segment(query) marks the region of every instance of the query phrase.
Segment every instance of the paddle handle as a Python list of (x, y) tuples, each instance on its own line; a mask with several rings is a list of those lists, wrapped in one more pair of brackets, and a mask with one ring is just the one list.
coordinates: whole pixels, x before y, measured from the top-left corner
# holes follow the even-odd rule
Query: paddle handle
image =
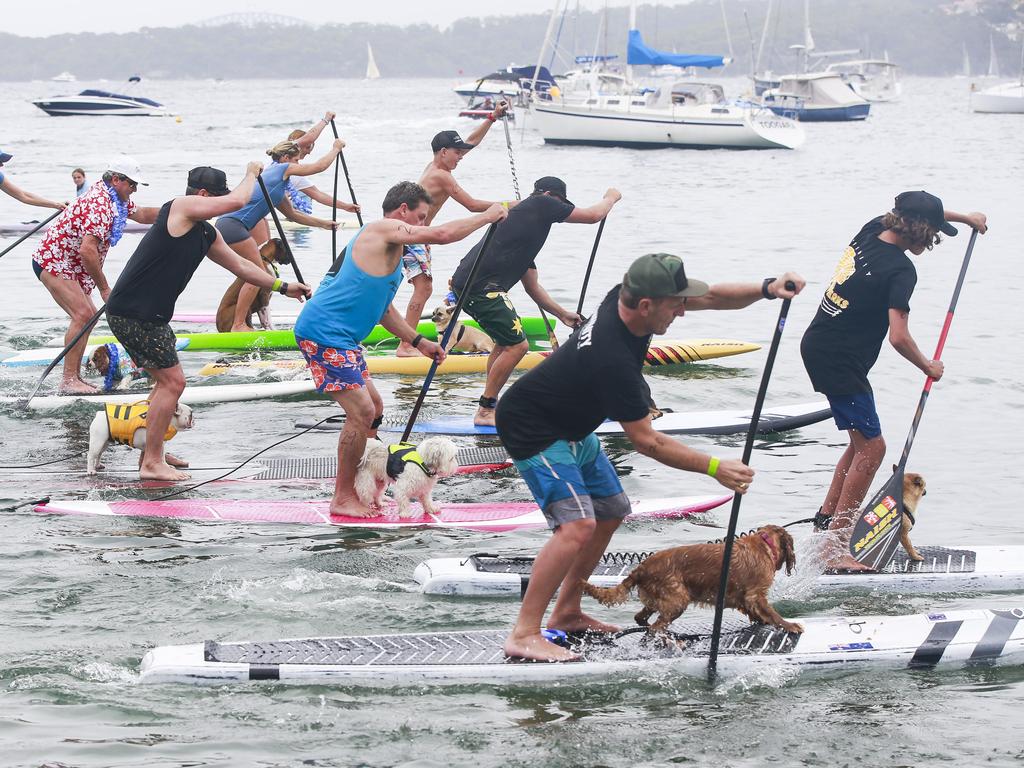
[(34, 234), (51, 221), (62, 213), (64, 209), (60, 209), (47, 218), (32, 229), (20, 237), (15, 242), (0, 253), (1, 258), (25, 240)]
[[(339, 160), (343, 169), (347, 185), (353, 205), (358, 205), (355, 193), (352, 185), (343, 150), (340, 150), (336, 160)], [(357, 210), (356, 215), (358, 223), (362, 228), (363, 222), (361, 212)], [(331, 124), (336, 140), (339, 136), (333, 118)]]
[(298, 264), (294, 257), (273, 203), (261, 174), (256, 176), (258, 183), (272, 217), (274, 223), (279, 237), (285, 249), (291, 260), (291, 263), (297, 279), (300, 283), (305, 283)]
[[(736, 491), (733, 499), (728, 528), (724, 544), (723, 557), (709, 652), (708, 671), (708, 681), (713, 684), (717, 675), (717, 662), (731, 557), (737, 527), (742, 495)], [(743, 464), (748, 464), (750, 459), (770, 378), (792, 300), (787, 298), (783, 301), (769, 350), (748, 429), (742, 457)], [(786, 288), (792, 291), (796, 286), (791, 282), (786, 282)]]
[(590, 258), (585, 274), (581, 289), (577, 310), (577, 314), (582, 316), (584, 301), (599, 245), (605, 225), (607, 217), (601, 219), (596, 235)]
[(99, 309), (85, 325), (64, 348), (61, 352), (47, 367), (37, 382), (33, 390), (23, 402), (26, 407), (31, 400), (38, 392), (43, 382), (54, 368), (61, 363), (71, 349), (90, 331), (106, 310), (106, 302)]
[[(339, 156), (336, 156), (334, 167), (334, 179), (332, 199), (332, 223), (337, 222), (337, 196), (339, 173)], [(331, 258), (332, 264), (337, 255), (337, 232), (336, 228), (332, 228), (332, 241)], [(339, 136), (333, 117), (330, 122), (334, 138), (338, 140)]]
[[(472, 265), (464, 287), (460, 294), (440, 342), (441, 348), (447, 348), (448, 343), (457, 325), (457, 321), (481, 263), (496, 230), (498, 223), (493, 221), (489, 227), (485, 236), (478, 254)], [(414, 426), (415, 422), (439, 365), (435, 357), (428, 371), (401, 438), (401, 442), (407, 442)]]

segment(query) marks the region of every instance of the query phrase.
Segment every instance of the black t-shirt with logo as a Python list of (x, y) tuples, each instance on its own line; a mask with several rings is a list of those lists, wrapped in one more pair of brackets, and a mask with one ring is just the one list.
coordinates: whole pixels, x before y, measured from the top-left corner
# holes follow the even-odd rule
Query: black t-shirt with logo
[(910, 312), (909, 302), (917, 281), (916, 269), (902, 248), (878, 239), (883, 230), (882, 216), (867, 223), (846, 248), (814, 318), (803, 336), (801, 350), (804, 364), (815, 390), (830, 395), (846, 395), (872, 391), (867, 375), (877, 359), (882, 343), (888, 332), (890, 308)]
[(642, 374), (642, 366), (652, 336), (636, 336), (625, 326), (618, 313), (618, 285), (605, 297), (596, 313), (547, 359), (514, 383), (497, 403), (496, 420), (499, 437), (513, 459), (526, 459), (542, 451), (558, 440), (578, 441), (590, 434), (606, 419), (622, 422), (638, 421), (648, 414), (649, 391)]
[[(506, 219), (499, 223), (484, 258), (477, 271), (471, 291), (476, 294), (494, 291), (506, 292), (519, 282), (528, 269), (536, 268), (534, 261), (544, 244), (553, 223), (565, 221), (574, 209), (573, 205), (551, 195), (533, 194), (511, 209)], [(470, 272), (482, 245), (481, 239), (461, 261), (452, 278), (451, 285), (457, 294), (463, 291)]]

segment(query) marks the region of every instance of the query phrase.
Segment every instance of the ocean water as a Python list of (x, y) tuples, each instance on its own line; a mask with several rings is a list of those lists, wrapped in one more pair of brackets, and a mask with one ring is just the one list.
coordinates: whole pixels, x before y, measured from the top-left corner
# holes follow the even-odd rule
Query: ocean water
[[(765, 672), (708, 686), (701, 680), (669, 675), (571, 685), (377, 688), (261, 683), (210, 689), (137, 685), (139, 660), (151, 646), (187, 642), (510, 626), (519, 605), (515, 601), (426, 598), (413, 588), (412, 568), (427, 557), (488, 551), (534, 554), (547, 533), (396, 532), (312, 530), (291, 526), (39, 516), (23, 508), (5, 511), (0, 560), (0, 763), (6, 766), (104, 766), (779, 765), (922, 764), (1019, 765), (1024, 753), (1019, 725), (1024, 686), (1022, 668), (921, 672), (871, 670)], [(546, 147), (522, 119), (513, 132), (514, 164), (524, 191), (540, 175), (559, 174), (576, 204), (589, 205), (614, 185), (624, 197), (608, 219), (586, 303), (589, 313), (634, 257), (655, 250), (680, 254), (692, 276), (712, 282), (757, 281), (792, 268), (808, 278), (808, 292), (794, 301), (769, 390), (767, 406), (813, 399), (797, 347), (845, 244), (866, 220), (885, 211), (903, 189), (928, 189), (954, 210), (987, 212), (992, 230), (978, 241), (943, 357), (947, 376), (933, 388), (909, 464), (929, 481), (913, 540), (919, 544), (1024, 544), (1019, 518), (1021, 406), (1022, 200), (1024, 157), (1020, 116), (970, 114), (966, 80), (910, 79), (902, 103), (876, 106), (865, 124), (807, 125), (808, 143), (797, 152), (655, 151)], [(58, 199), (73, 194), (69, 171), (80, 164), (94, 180), (111, 155), (125, 151), (137, 157), (152, 185), (136, 194), (140, 205), (158, 205), (182, 191), (188, 168), (211, 164), (225, 169), (231, 181), (289, 131), (335, 109), (357, 198), (372, 219), (388, 186), (422, 173), (433, 133), (451, 127), (470, 132), (447, 81), (324, 81), (146, 82), (139, 91), (169, 105), (182, 119), (48, 118), (27, 101), (61, 89), (51, 83), (7, 83), (0, 105), (1, 147), (16, 157), (3, 171), (23, 188)], [(160, 491), (81, 477), (94, 406), (31, 414), (3, 404), (0, 408), (0, 463), (5, 467), (62, 459), (48, 475), (0, 468), (0, 506), (40, 497), (142, 498)], [(194, 430), (178, 435), (172, 447), (198, 466), (230, 466), (288, 436), (268, 457), (319, 456), (334, 451), (334, 434), (296, 434), (295, 421), (324, 418), (337, 406), (319, 399), (200, 405)], [(827, 423), (757, 442), (751, 463), (759, 473), (741, 508), (740, 529), (803, 518), (817, 510), (846, 437)], [(891, 592), (818, 597), (806, 586), (816, 564), (800, 562), (800, 578), (775, 585), (784, 616), (887, 614), (1021, 604), (1021, 595), (953, 593), (925, 597)], [(657, 402), (677, 410), (745, 407), (754, 400), (766, 353), (761, 352), (649, 375)], [(65, 320), (31, 272), (27, 242), (0, 260), (0, 354), (41, 345), (63, 331)], [(920, 279), (912, 301), (911, 330), (926, 353), (936, 344), (968, 237), (963, 233), (916, 259)], [(920, 373), (886, 345), (872, 376), (891, 461), (899, 457), (924, 381)], [(565, 306), (575, 307), (596, 227), (556, 225), (538, 262), (542, 282)], [(607, 442), (628, 492), (635, 497), (717, 492), (713, 480), (664, 468), (617, 440)], [(768, 345), (780, 305), (760, 302), (742, 311), (692, 313), (676, 321), (666, 338), (732, 337)], [(720, 509), (700, 520), (628, 524), (614, 537), (613, 550), (646, 550), (721, 537), (728, 513)], [(455, 173), (477, 198), (505, 199), (513, 195), (505, 138), (498, 125)], [(437, 489), (440, 501), (528, 500), (528, 491), (515, 473), (454, 478)], [(426, 410), (470, 414), (483, 383), (476, 375), (439, 378), (426, 399)], [(203, 487), (196, 498), (323, 498), (330, 487), (231, 483)], [(331, 235), (322, 229), (288, 232), (306, 279), (317, 281), (331, 260)], [(231, 277), (206, 263), (179, 302), (180, 310), (212, 311)], [(409, 409), (420, 387), (416, 377), (381, 377), (376, 380), (391, 414)], [(435, 249), (437, 295), (470, 243)], [(686, 442), (727, 458), (740, 455), (742, 439), (693, 437)], [(2, 394), (26, 394), (40, 371), (0, 372)], [(21, 221), (47, 214), (0, 195), (0, 221)], [(106, 263), (115, 275), (140, 239), (127, 234)], [(107, 465), (130, 468), (135, 454), (110, 448)], [(627, 624), (634, 609), (627, 605), (598, 615)], [(217, 355), (185, 353), (188, 372)], [(523, 314), (533, 314), (524, 293), (513, 296)], [(450, 202), (439, 221), (462, 215)], [(275, 296), (278, 311), (295, 307)], [(330, 190), (329, 171), (316, 184)]]

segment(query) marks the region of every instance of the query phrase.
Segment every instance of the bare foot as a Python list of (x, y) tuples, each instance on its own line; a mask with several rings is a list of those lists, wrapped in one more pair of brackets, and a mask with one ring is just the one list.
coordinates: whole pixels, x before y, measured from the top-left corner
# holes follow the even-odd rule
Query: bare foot
[(548, 626), (553, 629), (559, 629), (566, 632), (581, 632), (588, 631), (611, 634), (619, 631), (620, 627), (600, 621), (582, 612), (557, 615), (553, 613), (548, 620)]
[(98, 394), (99, 390), (94, 386), (83, 381), (77, 377), (70, 379), (63, 379), (58, 391), (60, 395), (79, 394)]
[(474, 426), (495, 426), (495, 409), (490, 409), (479, 407), (474, 417)]
[(164, 457), (167, 464), (173, 467), (180, 468), (186, 468), (189, 466), (189, 462), (179, 458), (170, 453), (165, 453)]
[(332, 499), (329, 511), (330, 515), (337, 516), (365, 518), (379, 516), (380, 513), (372, 509), (355, 498), (340, 501)]
[(177, 470), (165, 463), (159, 463), (155, 464), (143, 464), (139, 470), (139, 475), (141, 480), (182, 481), (190, 479), (190, 475)]
[(580, 657), (566, 648), (552, 643), (538, 633), (524, 636), (511, 635), (505, 640), (504, 651), (507, 656), (514, 659), (524, 659), (538, 661), (555, 662), (578, 661)]
[(229, 331), (233, 333), (238, 332), (251, 332), (255, 329), (247, 325), (243, 324), (234, 324)]
[(854, 559), (849, 553), (840, 556), (826, 563), (826, 572), (833, 571), (874, 572), (874, 569)]
[(401, 342), (395, 352), (396, 357), (418, 357), (423, 355), (418, 350), (406, 342)]

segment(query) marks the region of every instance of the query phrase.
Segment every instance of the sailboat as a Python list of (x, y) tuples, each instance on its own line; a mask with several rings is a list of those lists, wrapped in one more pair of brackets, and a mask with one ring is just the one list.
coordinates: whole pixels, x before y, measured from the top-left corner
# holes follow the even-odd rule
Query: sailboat
[[(755, 105), (726, 102), (721, 86), (709, 83), (674, 83), (671, 87), (641, 88), (634, 82), (632, 68), (637, 65), (711, 68), (725, 64), (724, 57), (667, 53), (646, 46), (636, 25), (636, 5), (634, 1), (631, 6), (626, 76), (614, 91), (595, 89), (583, 94), (564, 95), (558, 90), (536, 92), (529, 105), (535, 126), (546, 143), (645, 148), (669, 147), (680, 148), (793, 149), (804, 142), (803, 126)], [(542, 60), (551, 29), (540, 52)]]
[(367, 52), (368, 56), (365, 80), (374, 80), (380, 78), (381, 75), (374, 58), (371, 44), (367, 41)]
[(960, 76), (966, 78), (971, 78), (971, 64), (966, 42), (962, 43), (963, 53), (963, 57), (962, 70)]
[(996, 78), (1000, 77), (999, 65), (994, 42), (994, 34), (990, 34), (990, 54), (987, 77)]
[(1020, 72), (1018, 81), (997, 85), (981, 91), (976, 91), (972, 89), (970, 102), (972, 111), (980, 113), (1015, 113), (1024, 114), (1024, 42), (1022, 42)]

